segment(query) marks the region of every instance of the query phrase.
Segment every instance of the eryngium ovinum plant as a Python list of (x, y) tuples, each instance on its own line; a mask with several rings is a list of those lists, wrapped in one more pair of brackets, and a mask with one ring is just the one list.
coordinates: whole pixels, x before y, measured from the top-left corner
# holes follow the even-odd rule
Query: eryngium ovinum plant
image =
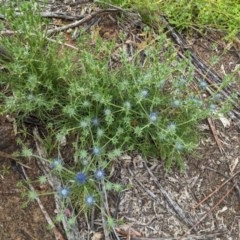
[[(55, 174), (59, 175), (62, 180), (62, 188), (58, 190), (58, 194), (64, 199), (70, 199), (82, 209), (97, 203), (102, 198), (98, 188), (100, 182), (104, 184), (107, 190), (121, 191), (121, 185), (109, 182), (107, 173), (112, 161), (116, 161), (121, 154), (136, 151), (147, 159), (153, 157), (161, 161), (165, 161), (165, 165), (168, 170), (174, 163), (181, 167), (186, 153), (190, 152), (196, 147), (198, 134), (197, 127), (198, 122), (207, 117), (216, 115), (222, 110), (218, 108), (218, 101), (222, 104), (221, 96), (217, 93), (210, 98), (202, 100), (201, 96), (206, 90), (207, 86), (204, 79), (200, 82), (199, 91), (194, 91), (194, 72), (189, 62), (177, 57), (175, 49), (163, 34), (153, 37), (158, 38), (156, 42), (145, 46), (144, 50), (130, 57), (124, 48), (117, 48), (113, 42), (106, 42), (99, 38), (94, 46), (89, 44), (90, 39), (87, 35), (82, 34), (78, 44), (78, 51), (67, 48), (61, 44), (47, 40), (42, 30), (42, 18), (32, 9), (32, 5), (26, 2), (22, 10), (23, 14), (16, 16), (12, 12), (8, 15), (10, 27), (16, 31), (14, 37), (1, 39), (7, 49), (11, 49), (15, 60), (5, 64), (6, 70), (0, 75), (2, 87), (7, 86), (1, 94), (1, 110), (5, 113), (14, 113), (19, 119), (32, 115), (43, 121), (49, 134), (48, 145), (53, 146), (57, 149), (68, 136), (77, 136), (73, 146), (75, 150), (75, 162), (71, 167), (64, 164), (65, 160), (60, 158), (47, 160)], [(118, 63), (113, 68), (113, 51), (118, 57)], [(46, 176), (42, 176), (39, 182), (44, 182)]]

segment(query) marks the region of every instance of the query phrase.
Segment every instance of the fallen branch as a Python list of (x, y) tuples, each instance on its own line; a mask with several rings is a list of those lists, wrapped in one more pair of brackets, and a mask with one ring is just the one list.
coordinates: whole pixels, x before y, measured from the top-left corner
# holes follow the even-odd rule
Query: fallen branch
[(224, 153), (225, 151), (222, 145), (222, 143), (221, 143), (219, 138), (217, 134), (215, 126), (211, 118), (207, 118), (207, 120), (211, 130), (216, 143), (217, 143), (217, 145), (219, 149), (220, 153)]
[(78, 21), (74, 22), (70, 24), (65, 25), (61, 27), (56, 27), (58, 28), (51, 29), (47, 31), (47, 35), (52, 35), (50, 34), (56, 33), (67, 30), (71, 28), (74, 28), (79, 26), (87, 22), (97, 16), (106, 13), (115, 12), (119, 12), (119, 10), (117, 9), (107, 9), (105, 10), (100, 10), (93, 13), (87, 15), (82, 19)]
[(211, 193), (198, 203), (194, 208), (197, 208), (201, 205), (207, 200), (211, 197), (217, 192), (225, 185), (230, 181), (236, 176), (240, 173), (240, 171), (237, 172), (228, 179), (225, 181), (217, 188)]

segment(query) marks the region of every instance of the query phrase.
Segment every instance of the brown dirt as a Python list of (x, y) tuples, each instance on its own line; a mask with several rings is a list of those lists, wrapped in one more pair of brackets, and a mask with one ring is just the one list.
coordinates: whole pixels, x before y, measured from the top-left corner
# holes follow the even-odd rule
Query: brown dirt
[[(221, 121), (214, 121), (218, 135), (224, 148), (224, 154), (220, 152), (207, 122), (203, 122), (200, 126), (203, 136), (200, 146), (192, 156), (188, 156), (185, 163), (185, 171), (181, 172), (177, 169), (173, 169), (167, 174), (164, 169), (164, 162), (151, 159), (146, 167), (140, 156), (123, 156), (116, 167), (115, 176), (116, 180), (132, 187), (123, 191), (119, 200), (118, 217), (126, 223), (117, 230), (124, 236), (134, 236), (157, 237), (161, 239), (180, 239), (184, 235), (191, 235), (191, 239), (217, 239), (224, 240), (238, 239), (240, 229), (238, 227), (239, 221), (240, 197), (237, 188), (231, 189), (238, 186), (239, 175), (235, 178), (234, 182), (230, 181), (197, 208), (193, 207), (220, 186), (226, 180), (240, 170), (239, 158), (240, 154), (240, 148), (239, 144), (240, 134), (236, 126), (231, 121), (229, 126), (224, 127)], [(37, 203), (29, 203), (26, 209), (22, 207), (24, 201), (21, 195), (24, 188), (17, 187), (17, 182), (22, 181), (22, 177), (9, 159), (0, 157), (0, 208), (1, 212), (0, 221), (0, 240), (55, 239), (53, 233), (47, 229), (47, 223)], [(240, 60), (236, 51), (240, 48), (234, 44), (229, 51), (225, 51), (227, 47), (223, 40), (219, 38), (217, 32), (207, 36), (195, 35), (187, 38), (189, 43), (204, 61), (209, 63), (212, 56), (219, 56), (220, 60), (212, 67), (222, 76), (235, 70)], [(7, 153), (12, 153), (18, 149), (12, 123), (3, 116), (0, 120), (0, 151)], [(107, 16), (105, 20), (99, 23), (98, 34), (106, 39), (115, 39), (118, 33), (116, 21), (111, 16)], [(23, 160), (31, 169), (26, 169), (28, 175), (36, 180), (41, 173), (34, 161)], [(55, 207), (51, 198), (43, 198), (42, 202), (53, 218)], [(183, 219), (174, 209), (177, 205), (185, 215)], [(112, 206), (114, 212), (117, 208), (114, 200)], [(129, 227), (136, 232), (133, 234), (129, 233)], [(148, 173), (147, 166), (152, 173), (153, 177)], [(171, 205), (166, 197), (173, 200)], [(188, 219), (188, 223), (184, 222), (184, 218)], [(240, 82), (236, 85), (240, 88)], [(217, 204), (222, 197), (221, 203)], [(205, 216), (204, 220), (198, 221)]]
[[(51, 240), (55, 239), (51, 231), (47, 230), (47, 223), (37, 203), (33, 202), (29, 203), (26, 208), (24, 206), (26, 202), (26, 198), (24, 199), (22, 195), (25, 191), (27, 193), (28, 186), (22, 187), (17, 186), (23, 179), (15, 163), (10, 159), (0, 156), (0, 182), (1, 180), (0, 189), (0, 239), (3, 240), (9, 239), (10, 240), (24, 240), (47, 239)], [(0, 120), (0, 134), (1, 138), (0, 143), (0, 152), (11, 154), (18, 150), (16, 142), (16, 137), (13, 130), (13, 124), (9, 122), (6, 118), (2, 117)], [(31, 169), (26, 170), (29, 176), (40, 176), (39, 170), (34, 162), (25, 160), (25, 164)], [(53, 206), (51, 202), (49, 200), (45, 207), (49, 205)]]

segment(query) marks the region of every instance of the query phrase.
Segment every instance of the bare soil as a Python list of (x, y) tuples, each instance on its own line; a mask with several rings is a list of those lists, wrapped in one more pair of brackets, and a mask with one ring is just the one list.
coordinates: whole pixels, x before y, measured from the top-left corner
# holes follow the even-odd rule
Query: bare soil
[[(0, 122), (0, 134), (1, 138), (0, 143), (0, 182), (1, 180), (0, 189), (0, 239), (3, 240), (9, 239), (10, 240), (23, 240), (46, 239), (50, 240), (55, 239), (53, 235), (52, 231), (48, 230), (48, 225), (37, 203), (35, 202), (31, 202), (25, 207), (26, 200), (28, 199), (23, 197), (23, 192), (27, 193), (28, 185), (25, 184), (25, 187), (18, 187), (20, 182), (24, 180), (19, 168), (13, 160), (4, 157), (3, 153), (11, 154), (17, 151), (18, 147), (16, 143), (16, 136), (13, 129), (13, 124), (4, 117), (1, 117)], [(27, 171), (30, 176), (40, 176), (41, 174), (35, 163), (24, 159), (25, 164), (30, 168)], [(54, 206), (51, 201), (45, 202), (45, 207)]]
[[(202, 138), (198, 149), (190, 156), (186, 156), (185, 170), (181, 172), (176, 167), (167, 173), (164, 168), (164, 161), (149, 158), (147, 163), (138, 155), (121, 157), (111, 175), (115, 180), (131, 187), (125, 190), (118, 196), (109, 196), (110, 212), (117, 213), (118, 220), (124, 220), (124, 225), (116, 228), (117, 233), (124, 239), (164, 239), (209, 239), (230, 240), (239, 239), (240, 231), (240, 217), (239, 213), (240, 206), (239, 177), (240, 165), (239, 161), (240, 151), (240, 131), (230, 119), (227, 117), (221, 120), (214, 120), (213, 125), (224, 151), (220, 151), (208, 122), (202, 122), (199, 126), (202, 133)], [(47, 229), (47, 222), (37, 203), (33, 202), (29, 203), (27, 207), (23, 208), (24, 199), (20, 196), (24, 191), (24, 187), (17, 187), (18, 182), (24, 180), (12, 160), (1, 155), (0, 160), (0, 240), (56, 239), (52, 231)], [(196, 34), (184, 36), (196, 53), (222, 77), (226, 74), (231, 73), (236, 70), (240, 62), (239, 52), (240, 46), (234, 43), (229, 47), (218, 32), (212, 32), (205, 35)], [(3, 115), (0, 121), (0, 151), (10, 154), (18, 150), (13, 124)], [(117, 24), (117, 20), (111, 15), (106, 15), (97, 24), (100, 36), (106, 39), (112, 39), (116, 38), (121, 27)], [(42, 174), (35, 162), (26, 159), (22, 162), (31, 168), (25, 169), (28, 175), (34, 180)], [(54, 218), (55, 214), (54, 200), (50, 198), (42, 198), (43, 203), (50, 215)], [(212, 56), (218, 56), (219, 60), (216, 64), (211, 65)], [(97, 238), (95, 233), (91, 239), (105, 239), (102, 237)], [(240, 90), (240, 82), (235, 85)], [(136, 29), (130, 29), (137, 32), (136, 25), (133, 24)], [(128, 28), (134, 27), (127, 24)]]

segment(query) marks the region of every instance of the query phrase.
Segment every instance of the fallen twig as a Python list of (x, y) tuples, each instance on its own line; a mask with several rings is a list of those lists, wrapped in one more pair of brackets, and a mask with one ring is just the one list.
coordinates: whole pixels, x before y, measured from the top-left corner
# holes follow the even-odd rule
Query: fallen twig
[(161, 16), (161, 19), (164, 24), (167, 28), (171, 34), (171, 35), (176, 42), (181, 48), (183, 52), (186, 51), (190, 52), (190, 56), (193, 64), (194, 66), (202, 71), (204, 75), (208, 76), (216, 82), (218, 83), (222, 83), (222, 80), (220, 76), (206, 65), (197, 55), (190, 47), (177, 31), (172, 27), (164, 16)]
[(238, 239), (240, 240), (240, 219), (238, 219)]
[(161, 185), (159, 182), (148, 167), (146, 163), (143, 160), (143, 163), (149, 174), (152, 178), (154, 182), (158, 187), (163, 195), (166, 199), (168, 203), (173, 209), (177, 215), (186, 225), (192, 227), (190, 228), (195, 230), (195, 225), (192, 219), (188, 218), (184, 212), (180, 207), (169, 195)]
[(104, 10), (100, 10), (93, 13), (87, 15), (82, 19), (78, 21), (74, 22), (70, 24), (65, 25), (61, 27), (56, 27), (58, 28), (51, 29), (47, 31), (47, 35), (52, 35), (50, 34), (56, 33), (67, 30), (68, 29), (77, 27), (99, 15), (110, 12), (117, 12), (120, 10), (116, 9), (108, 9)]
[(20, 162), (18, 158), (15, 157), (10, 154), (0, 151), (0, 157), (7, 159), (9, 159), (13, 160), (18, 164), (26, 168), (31, 169), (30, 167)]
[(93, 0), (76, 0), (72, 3), (70, 3), (70, 6), (73, 7), (77, 5), (91, 3), (89, 2), (93, 2)]
[(41, 13), (42, 18), (43, 17), (50, 18), (58, 18), (68, 20), (79, 20), (84, 18), (84, 16), (82, 15), (75, 16), (62, 13), (56, 12), (45, 12)]
[(208, 123), (212, 132), (214, 138), (216, 142), (219, 149), (220, 153), (224, 153), (225, 151), (222, 145), (222, 143), (221, 143), (219, 138), (217, 134), (215, 126), (211, 118), (207, 118)]
[(225, 181), (217, 188), (211, 193), (198, 203), (194, 208), (197, 208), (201, 205), (207, 200), (211, 197), (217, 192), (225, 185), (230, 181), (237, 175), (240, 173), (240, 171), (237, 172)]
[[(64, 237), (63, 236), (57, 228), (52, 220), (49, 215), (45, 208), (41, 202), (40, 198), (37, 195), (36, 198), (35, 198), (43, 214), (44, 215), (47, 222), (50, 226), (53, 226), (53, 230), (56, 240), (64, 240)], [(31, 191), (34, 192), (36, 192), (33, 186), (30, 182), (31, 181), (27, 181), (27, 182)], [(28, 180), (29, 179), (24, 169), (22, 169), (24, 176), (25, 179)]]
[(197, 226), (213, 211), (219, 204), (223, 202), (223, 201), (230, 193), (234, 188), (235, 186), (236, 185), (232, 186), (232, 188), (230, 188), (216, 204), (206, 212), (202, 218), (192, 226), (192, 228), (187, 231), (181, 239), (180, 237), (180, 240), (184, 240), (187, 234), (188, 234)]
[[(106, 240), (110, 240), (110, 236), (109, 231), (105, 228), (107, 227), (106, 220), (106, 212), (109, 217), (110, 215), (108, 201), (106, 189), (104, 184), (101, 184), (102, 199), (101, 206), (101, 215), (103, 224), (103, 228), (105, 237)], [(116, 232), (114, 228), (112, 228), (112, 234), (115, 240), (120, 240), (117, 233)]]
[[(237, 198), (240, 203), (240, 190), (238, 184), (238, 183), (234, 177), (233, 179), (230, 180), (233, 182), (233, 183), (235, 187), (234, 188), (236, 195)], [(215, 169), (209, 167), (205, 167), (205, 169), (207, 169), (216, 173), (217, 173), (222, 176), (226, 179), (228, 179), (228, 176), (227, 176), (221, 172)], [(232, 177), (232, 172), (230, 169), (231, 175)]]
[[(172, 27), (164, 16), (161, 16), (162, 23), (164, 24), (177, 44), (180, 46), (182, 53), (179, 50), (178, 54), (182, 57), (185, 57), (183, 53), (186, 52), (190, 53), (190, 58), (197, 72), (207, 80), (209, 84), (214, 85), (213, 82), (216, 84), (220, 85), (222, 82), (222, 78), (213, 70), (208, 67), (193, 50), (193, 49), (188, 46), (186, 42), (176, 30)], [(234, 108), (233, 110), (229, 112), (229, 116), (234, 120), (239, 129), (240, 129), (240, 109), (238, 104), (232, 100), (231, 103), (233, 104)], [(230, 100), (231, 94), (231, 89), (228, 87), (224, 87), (224, 89), (221, 89), (221, 94), (222, 94), (229, 100)], [(238, 98), (240, 95), (238, 92), (237, 94)]]
[[(204, 234), (198, 235), (200, 234), (194, 234), (188, 235), (184, 237), (184, 240), (195, 240), (193, 239), (200, 240), (208, 240), (217, 239), (215, 238), (223, 236), (226, 232), (215, 232), (217, 233)], [(131, 240), (179, 240), (179, 237), (132, 237)]]
[[(105, 238), (103, 239), (110, 240), (109, 231), (108, 232), (107, 227), (106, 212), (105, 214), (106, 209), (102, 201), (101, 204), (101, 212), (102, 224), (104, 235)], [(106, 201), (105, 198), (104, 201)], [(103, 202), (103, 199), (102, 200)]]
[[(231, 113), (235, 116), (231, 117), (231, 118), (235, 120), (235, 118), (240, 118), (240, 111), (239, 113), (240, 109), (237, 103), (233, 101), (233, 100), (229, 98), (229, 94), (230, 96), (231, 94), (230, 90), (226, 91), (226, 89), (221, 89), (221, 93), (224, 98), (229, 100), (231, 103), (235, 108), (229, 112)], [(196, 72), (202, 77), (203, 77), (203, 79), (207, 80), (207, 81), (210, 85), (209, 84), (206, 90), (211, 95), (213, 92), (213, 90), (209, 88), (216, 88), (214, 89), (218, 90), (218, 85), (215, 86), (214, 84), (208, 76), (203, 73), (202, 72), (199, 68), (195, 67)], [(182, 58), (187, 59), (187, 58), (184, 54), (179, 51), (178, 50), (178, 55)], [(199, 83), (200, 79), (196, 76), (195, 78), (198, 80)]]
[(47, 37), (46, 39), (51, 42), (58, 43), (58, 44), (63, 45), (69, 48), (76, 50), (78, 50), (78, 48), (70, 44), (61, 42)]
[[(45, 176), (47, 176), (48, 181), (52, 188), (56, 191), (61, 187), (61, 183), (59, 179), (55, 176), (48, 173), (50, 172), (48, 166), (46, 166), (46, 162), (45, 162), (41, 159), (46, 159), (47, 156), (43, 147), (42, 146), (41, 139), (38, 132), (38, 131), (36, 127), (33, 132), (33, 134), (38, 154), (40, 163), (39, 166), (43, 172)], [(63, 226), (68, 240), (74, 240), (78, 239), (79, 240), (83, 240), (85, 239), (80, 232), (78, 228), (77, 224), (72, 224), (70, 230), (67, 223), (67, 218), (64, 214), (62, 221)], [(54, 196), (55, 198), (55, 202), (57, 211), (60, 212), (61, 210), (61, 200), (59, 196), (55, 194)]]

